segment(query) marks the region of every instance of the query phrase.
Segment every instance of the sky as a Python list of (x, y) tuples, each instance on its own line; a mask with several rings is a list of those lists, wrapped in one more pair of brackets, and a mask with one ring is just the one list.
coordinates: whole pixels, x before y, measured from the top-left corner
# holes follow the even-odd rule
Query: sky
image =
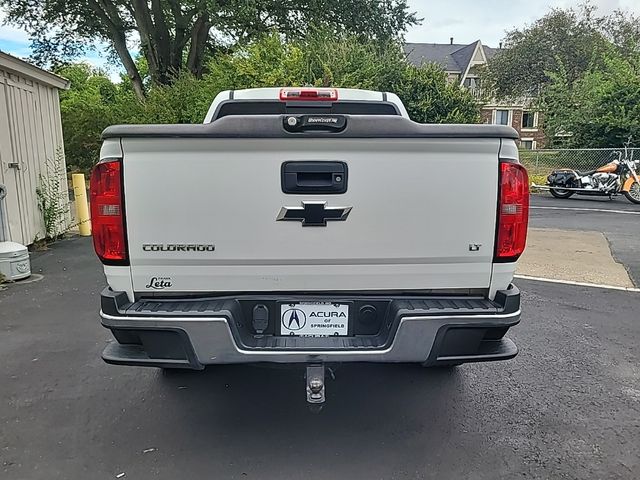
[[(424, 18), (422, 25), (413, 28), (407, 32), (406, 38), (407, 42), (449, 43), (452, 36), (455, 43), (466, 44), (479, 40), (485, 45), (496, 48), (504, 37), (505, 32), (531, 23), (554, 7), (566, 8), (579, 6), (583, 1), (573, 0), (408, 0), (411, 8), (417, 12), (419, 17)], [(592, 4), (597, 6), (600, 14), (608, 14), (617, 9), (625, 9), (636, 14), (640, 14), (640, 0), (591, 0)]]
[[(506, 31), (526, 25), (541, 17), (551, 8), (576, 6), (583, 2), (576, 0), (408, 0), (411, 10), (416, 11), (419, 17), (424, 19), (421, 25), (411, 28), (406, 35), (407, 42), (448, 43), (453, 36), (455, 43), (467, 44), (480, 39), (482, 43), (492, 47), (498, 46)], [(2, 25), (5, 16), (0, 9), (0, 50), (21, 58), (27, 58), (30, 53), (28, 35), (24, 31), (8, 25)], [(640, 0), (591, 0), (597, 6), (601, 14), (606, 14), (621, 8), (640, 15)], [(105, 52), (89, 52), (84, 60), (95, 66), (107, 69), (115, 81), (118, 76), (119, 67), (108, 65)]]

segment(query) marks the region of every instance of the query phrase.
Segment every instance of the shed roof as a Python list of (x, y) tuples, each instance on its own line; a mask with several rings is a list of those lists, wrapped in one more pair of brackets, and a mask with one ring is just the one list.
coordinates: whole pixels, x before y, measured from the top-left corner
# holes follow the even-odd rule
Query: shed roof
[(59, 89), (69, 89), (69, 81), (62, 77), (40, 68), (25, 61), (4, 52), (0, 51), (0, 68), (4, 69), (31, 79), (39, 83)]

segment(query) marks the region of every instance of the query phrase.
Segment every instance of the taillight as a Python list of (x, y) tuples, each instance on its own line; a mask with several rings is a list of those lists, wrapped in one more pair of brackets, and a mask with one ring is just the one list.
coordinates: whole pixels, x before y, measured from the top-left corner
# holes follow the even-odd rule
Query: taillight
[(92, 171), (90, 182), (90, 202), (93, 240), (96, 253), (103, 263), (114, 265), (128, 265), (128, 261), (123, 204), (122, 171), (122, 164), (120, 159), (108, 159), (97, 164)]
[(279, 96), (281, 101), (338, 101), (338, 93), (336, 89), (328, 88), (282, 88)]
[(506, 161), (499, 164), (499, 200), (497, 216), (497, 227), (495, 253), (495, 262), (513, 262), (524, 252), (526, 242), (529, 212), (529, 187), (527, 171), (521, 164)]

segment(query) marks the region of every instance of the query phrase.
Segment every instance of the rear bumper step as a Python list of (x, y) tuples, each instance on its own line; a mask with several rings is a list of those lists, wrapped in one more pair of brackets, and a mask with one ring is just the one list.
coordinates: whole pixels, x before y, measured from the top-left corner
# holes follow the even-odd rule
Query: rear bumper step
[(120, 344), (116, 342), (111, 342), (104, 350), (102, 354), (103, 359), (107, 364), (122, 365), (151, 366), (155, 367), (168, 368), (202, 369), (203, 366), (194, 362), (190, 362), (187, 358), (181, 359), (157, 358), (151, 358), (145, 349), (143, 345), (138, 345)]
[[(518, 354), (516, 345), (504, 336), (508, 329), (520, 321), (520, 293), (514, 286), (499, 293), (494, 301), (476, 297), (427, 297), (415, 298), (353, 295), (348, 298), (357, 313), (360, 304), (377, 305), (379, 313), (374, 325), (361, 323), (358, 317), (354, 316), (354, 330), (349, 336), (316, 338), (281, 336), (269, 328), (261, 335), (256, 334), (248, 317), (255, 304), (268, 305), (272, 302), (287, 301), (286, 297), (274, 296), (198, 299), (148, 299), (128, 304), (125, 296), (107, 289), (103, 292), (101, 317), (103, 325), (112, 331), (117, 341), (108, 345), (103, 354), (106, 362), (116, 364), (201, 369), (206, 364), (261, 362), (294, 363), (323, 362), (419, 362), (427, 365), (509, 359)], [(331, 299), (347, 301), (346, 297), (329, 295)], [(299, 294), (296, 299), (305, 300)]]
[(518, 349), (514, 342), (508, 338), (503, 338), (499, 340), (487, 341), (481, 342), (474, 354), (460, 355), (437, 356), (437, 362), (455, 363), (458, 362), (477, 362), (486, 361), (505, 360), (513, 358), (517, 355)]

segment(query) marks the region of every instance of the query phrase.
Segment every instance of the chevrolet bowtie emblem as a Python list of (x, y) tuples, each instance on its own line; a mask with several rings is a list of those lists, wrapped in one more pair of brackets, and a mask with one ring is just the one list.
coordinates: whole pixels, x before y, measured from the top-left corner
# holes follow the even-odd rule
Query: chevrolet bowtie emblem
[(302, 207), (282, 207), (276, 219), (278, 221), (301, 221), (303, 226), (326, 226), (328, 221), (345, 221), (353, 207), (327, 207), (327, 202), (317, 201), (302, 201)]

